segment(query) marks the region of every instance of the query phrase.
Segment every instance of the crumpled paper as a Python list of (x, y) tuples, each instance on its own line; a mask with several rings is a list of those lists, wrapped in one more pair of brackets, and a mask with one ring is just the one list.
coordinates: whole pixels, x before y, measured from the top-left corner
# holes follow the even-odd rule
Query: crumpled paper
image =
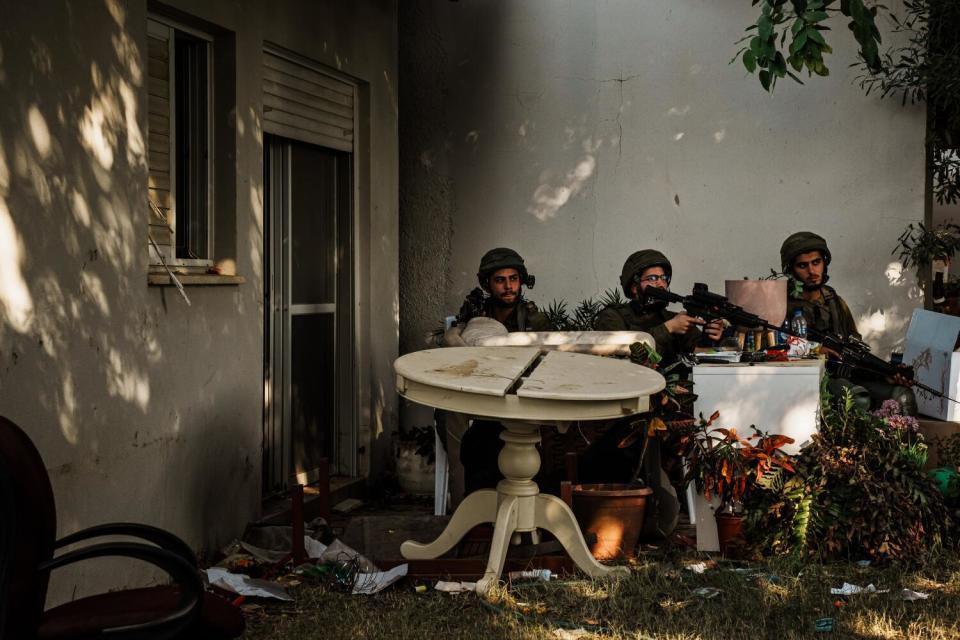
[(440, 580), (432, 587), (438, 591), (443, 591), (447, 593), (464, 593), (477, 590), (477, 582), (447, 582), (443, 580)]
[(210, 584), (240, 595), (252, 597), (269, 598), (285, 601), (293, 601), (293, 599), (279, 583), (258, 579), (254, 579), (244, 574), (235, 574), (219, 567), (212, 567), (204, 571)]
[(929, 598), (930, 594), (922, 592), (915, 591), (908, 589), (904, 588), (900, 593), (900, 599), (906, 601), (913, 601), (925, 599)]
[(888, 593), (889, 589), (879, 590), (871, 583), (864, 587), (844, 582), (840, 588), (831, 588), (831, 594), (836, 595), (851, 596), (849, 595), (880, 593)]
[(408, 564), (404, 563), (386, 572), (381, 571), (377, 571), (369, 573), (360, 573), (356, 575), (352, 590), (352, 594), (358, 594), (371, 595), (377, 593), (407, 575), (408, 571)]

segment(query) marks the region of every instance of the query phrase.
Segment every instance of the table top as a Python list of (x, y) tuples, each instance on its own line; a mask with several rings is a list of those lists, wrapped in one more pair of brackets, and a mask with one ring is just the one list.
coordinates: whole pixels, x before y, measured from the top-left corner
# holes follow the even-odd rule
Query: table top
[(501, 347), (506, 346), (536, 346), (542, 351), (562, 351), (600, 355), (630, 355), (629, 347), (636, 342), (644, 343), (655, 349), (655, 343), (650, 333), (631, 331), (550, 331), (548, 332), (513, 332), (487, 336), (477, 339), (471, 346)]
[(425, 350), (408, 354), (395, 361), (398, 392), (415, 402), (477, 416), (536, 421), (607, 419), (647, 411), (649, 395), (664, 389), (665, 381), (659, 373), (628, 361), (576, 353), (550, 351), (543, 356), (537, 347), (460, 347)]

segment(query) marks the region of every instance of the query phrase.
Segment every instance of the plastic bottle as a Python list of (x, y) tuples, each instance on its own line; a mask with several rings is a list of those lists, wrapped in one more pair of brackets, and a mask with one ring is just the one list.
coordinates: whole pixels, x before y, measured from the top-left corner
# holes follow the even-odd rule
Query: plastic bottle
[(787, 344), (788, 333), (786, 333), (790, 328), (790, 318), (784, 320), (784, 321), (777, 333), (777, 344), (782, 345)]
[(801, 309), (797, 309), (790, 323), (790, 328), (796, 336), (806, 339), (807, 333), (807, 325)]

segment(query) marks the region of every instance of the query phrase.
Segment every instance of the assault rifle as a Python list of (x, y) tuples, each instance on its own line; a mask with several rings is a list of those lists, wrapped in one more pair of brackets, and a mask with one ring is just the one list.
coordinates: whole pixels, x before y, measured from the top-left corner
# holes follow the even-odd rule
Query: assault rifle
[(808, 336), (830, 350), (836, 353), (838, 358), (835, 362), (835, 373), (838, 377), (849, 378), (854, 371), (864, 372), (887, 378), (891, 378), (898, 375), (909, 381), (910, 386), (914, 387), (926, 393), (960, 404), (960, 401), (954, 399), (934, 388), (914, 380), (915, 373), (912, 366), (887, 362), (872, 353), (868, 345), (862, 341), (851, 336), (844, 340), (834, 333), (808, 328)]
[(467, 295), (459, 311), (456, 316), (455, 324), (458, 326), (462, 325), (464, 326), (472, 319), (476, 317), (483, 316), (485, 311), (485, 293), (481, 288), (476, 287)]
[[(926, 393), (960, 404), (960, 402), (929, 386), (914, 380), (914, 372), (912, 367), (890, 363), (871, 353), (869, 346), (860, 340), (852, 337), (844, 339), (835, 334), (808, 327), (807, 336), (836, 354), (837, 359), (832, 361), (837, 377), (849, 378), (853, 371), (860, 371), (888, 378), (898, 375), (909, 381), (910, 385)], [(644, 297), (667, 302), (681, 303), (688, 315), (702, 318), (708, 322), (715, 319), (724, 319), (736, 326), (763, 328), (770, 331), (778, 331), (796, 337), (800, 337), (788, 327), (778, 327), (732, 303), (726, 297), (709, 291), (706, 284), (696, 283), (690, 296), (683, 296), (655, 287), (647, 287), (643, 292)]]
[(708, 322), (718, 319), (726, 320), (736, 326), (756, 328), (761, 328), (771, 331), (782, 331), (781, 327), (772, 325), (762, 318), (734, 304), (726, 297), (709, 291), (708, 286), (702, 283), (695, 283), (692, 294), (688, 296), (682, 296), (661, 288), (651, 286), (644, 289), (643, 293), (644, 299), (653, 299), (669, 303), (678, 303), (682, 305), (689, 316), (699, 317)]

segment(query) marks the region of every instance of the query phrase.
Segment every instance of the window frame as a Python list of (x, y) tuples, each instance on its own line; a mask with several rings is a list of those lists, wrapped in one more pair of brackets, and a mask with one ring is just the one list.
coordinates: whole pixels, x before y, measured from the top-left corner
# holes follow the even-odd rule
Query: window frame
[[(154, 268), (162, 263), (154, 257), (159, 248), (164, 262), (169, 266), (192, 267), (204, 271), (215, 264), (214, 254), (215, 240), (215, 168), (216, 154), (214, 140), (214, 112), (215, 108), (214, 75), (214, 49), (215, 40), (212, 35), (157, 14), (149, 13), (147, 17), (147, 33), (166, 38), (168, 47), (169, 139), (170, 212), (166, 222), (171, 231), (170, 246), (152, 246), (150, 265)], [(176, 237), (177, 201), (177, 159), (176, 146), (177, 142), (176, 73), (176, 34), (177, 30), (206, 43), (206, 124), (206, 132), (208, 155), (206, 166), (206, 258), (178, 258)]]

